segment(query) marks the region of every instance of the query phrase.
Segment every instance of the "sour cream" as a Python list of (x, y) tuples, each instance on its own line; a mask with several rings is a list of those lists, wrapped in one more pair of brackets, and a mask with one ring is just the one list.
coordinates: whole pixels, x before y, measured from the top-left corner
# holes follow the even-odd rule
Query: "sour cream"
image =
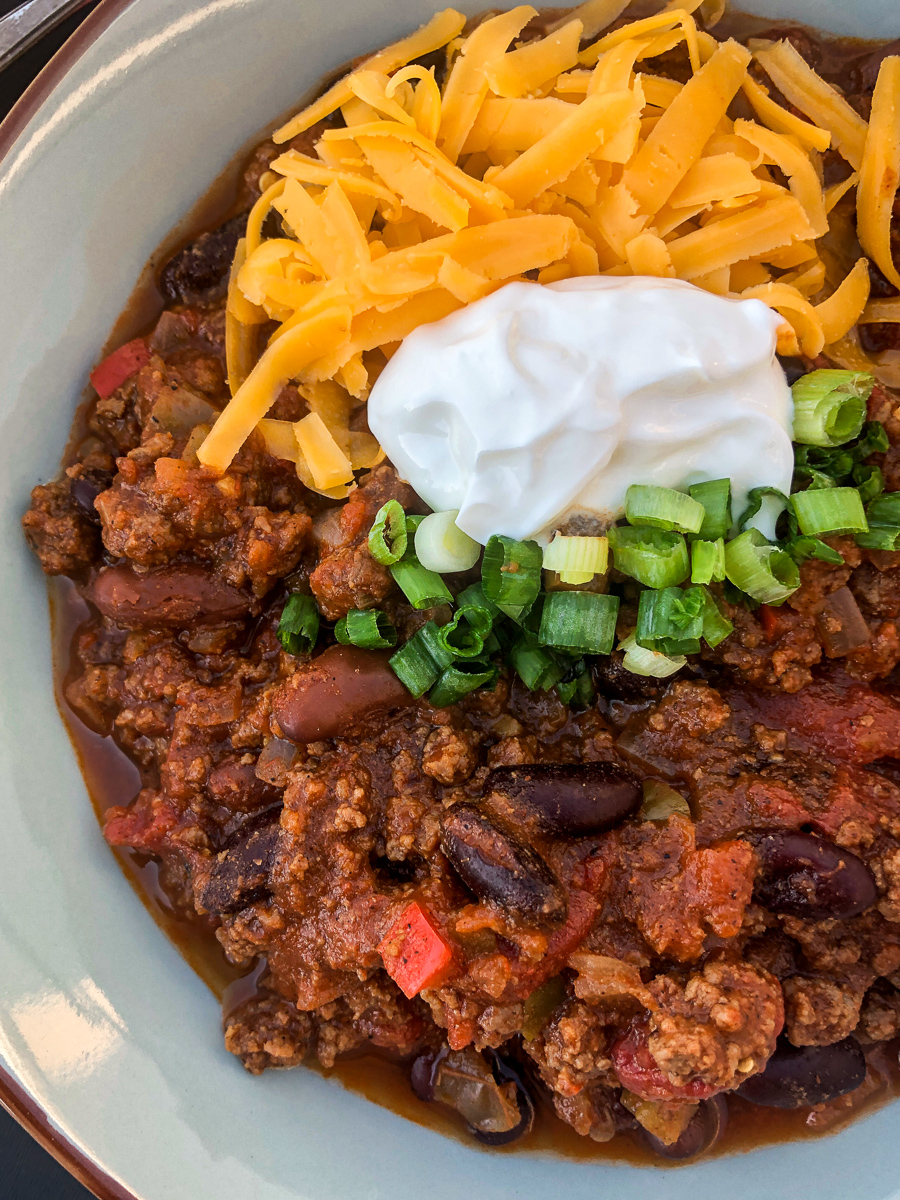
[[(731, 477), (735, 516), (743, 510), (750, 488), (767, 485), (789, 492), (793, 467), (791, 394), (774, 354), (779, 317), (760, 301), (725, 299), (678, 280), (591, 276), (545, 286), (514, 282), (440, 321), (419, 328), (405, 339), (372, 389), (368, 405), (370, 427), (399, 472), (434, 510), (458, 509), (457, 526), (483, 545), (493, 533), (546, 542), (557, 528), (583, 513), (609, 524), (624, 514), (625, 492), (631, 483), (652, 483), (681, 489), (701, 480)], [(771, 537), (772, 515), (759, 526)]]

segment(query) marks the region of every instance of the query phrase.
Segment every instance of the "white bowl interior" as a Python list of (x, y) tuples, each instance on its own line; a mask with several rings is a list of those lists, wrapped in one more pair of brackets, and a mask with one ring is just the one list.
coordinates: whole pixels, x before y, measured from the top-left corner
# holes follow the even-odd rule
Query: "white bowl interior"
[[(54, 476), (86, 375), (149, 256), (243, 144), (335, 65), (395, 38), (431, 15), (435, 0), (136, 0), (109, 25), (38, 112), (0, 168), (0, 324), (6, 345), (0, 366), (0, 644), (5, 672), (0, 704), (0, 807), (4, 833), (0, 857), (0, 1055), (65, 1135), (146, 1200), (282, 1200), (287, 1197), (418, 1200), (426, 1186), (437, 1200), (475, 1193), (483, 1200), (539, 1197), (565, 1189), (571, 1200), (640, 1194), (647, 1200), (680, 1200), (723, 1193), (755, 1200), (792, 1200), (798, 1193), (830, 1200), (881, 1200), (898, 1193), (900, 1108), (883, 1109), (836, 1138), (770, 1148), (677, 1171), (640, 1170), (540, 1156), (483, 1153), (419, 1128), (304, 1070), (252, 1079), (221, 1046), (218, 1003), (158, 930), (102, 842), (72, 750), (53, 704), (46, 589), (17, 525), (33, 482)], [(898, 0), (753, 0), (746, 6), (765, 15), (795, 17), (842, 34), (900, 36)]]

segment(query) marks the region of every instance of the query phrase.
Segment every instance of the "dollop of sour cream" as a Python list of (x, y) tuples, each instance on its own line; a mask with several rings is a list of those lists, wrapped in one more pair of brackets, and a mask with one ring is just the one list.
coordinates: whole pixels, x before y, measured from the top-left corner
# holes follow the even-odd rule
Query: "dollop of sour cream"
[[(685, 282), (656, 278), (590, 277), (550, 284), (512, 283), (442, 320), (419, 328), (405, 339), (373, 387), (368, 404), (369, 426), (400, 473), (435, 511), (458, 509), (457, 526), (483, 545), (495, 533), (546, 543), (558, 527), (583, 513), (609, 524), (623, 515), (626, 489), (635, 482), (681, 488), (706, 479), (731, 477), (735, 516), (743, 510), (750, 488), (767, 485), (789, 492), (793, 467), (791, 394), (774, 354), (779, 317), (760, 301), (723, 299)], [(760, 521), (762, 531), (772, 536), (773, 515)]]

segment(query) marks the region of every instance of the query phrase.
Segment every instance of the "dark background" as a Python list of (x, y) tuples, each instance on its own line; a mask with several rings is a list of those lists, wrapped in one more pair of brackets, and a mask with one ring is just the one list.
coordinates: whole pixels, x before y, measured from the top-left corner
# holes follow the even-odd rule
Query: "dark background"
[[(0, 1199), (5, 1200), (92, 1200), (91, 1194), (50, 1157), (4, 1110), (0, 1109)], [(24, 89), (96, 4), (91, 2), (65, 21), (0, 74), (0, 119), (6, 114)], [(0, 0), (0, 17), (17, 7), (19, 0)]]

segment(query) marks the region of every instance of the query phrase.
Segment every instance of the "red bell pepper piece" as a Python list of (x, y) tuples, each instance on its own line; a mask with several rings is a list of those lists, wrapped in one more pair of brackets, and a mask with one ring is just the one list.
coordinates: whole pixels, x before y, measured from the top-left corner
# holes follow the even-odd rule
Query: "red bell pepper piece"
[(150, 352), (144, 338), (137, 338), (120, 347), (104, 359), (90, 374), (91, 383), (101, 399), (105, 399), (150, 361)]
[(383, 958), (385, 969), (408, 999), (413, 999), (423, 988), (436, 986), (445, 981), (452, 968), (454, 955), (452, 947), (436, 927), (433, 918), (419, 902), (411, 902), (380, 943), (378, 949)]
[(772, 643), (780, 632), (780, 621), (777, 611), (773, 608), (765, 604), (761, 604), (759, 608), (758, 613), (764, 632), (767, 642)]

